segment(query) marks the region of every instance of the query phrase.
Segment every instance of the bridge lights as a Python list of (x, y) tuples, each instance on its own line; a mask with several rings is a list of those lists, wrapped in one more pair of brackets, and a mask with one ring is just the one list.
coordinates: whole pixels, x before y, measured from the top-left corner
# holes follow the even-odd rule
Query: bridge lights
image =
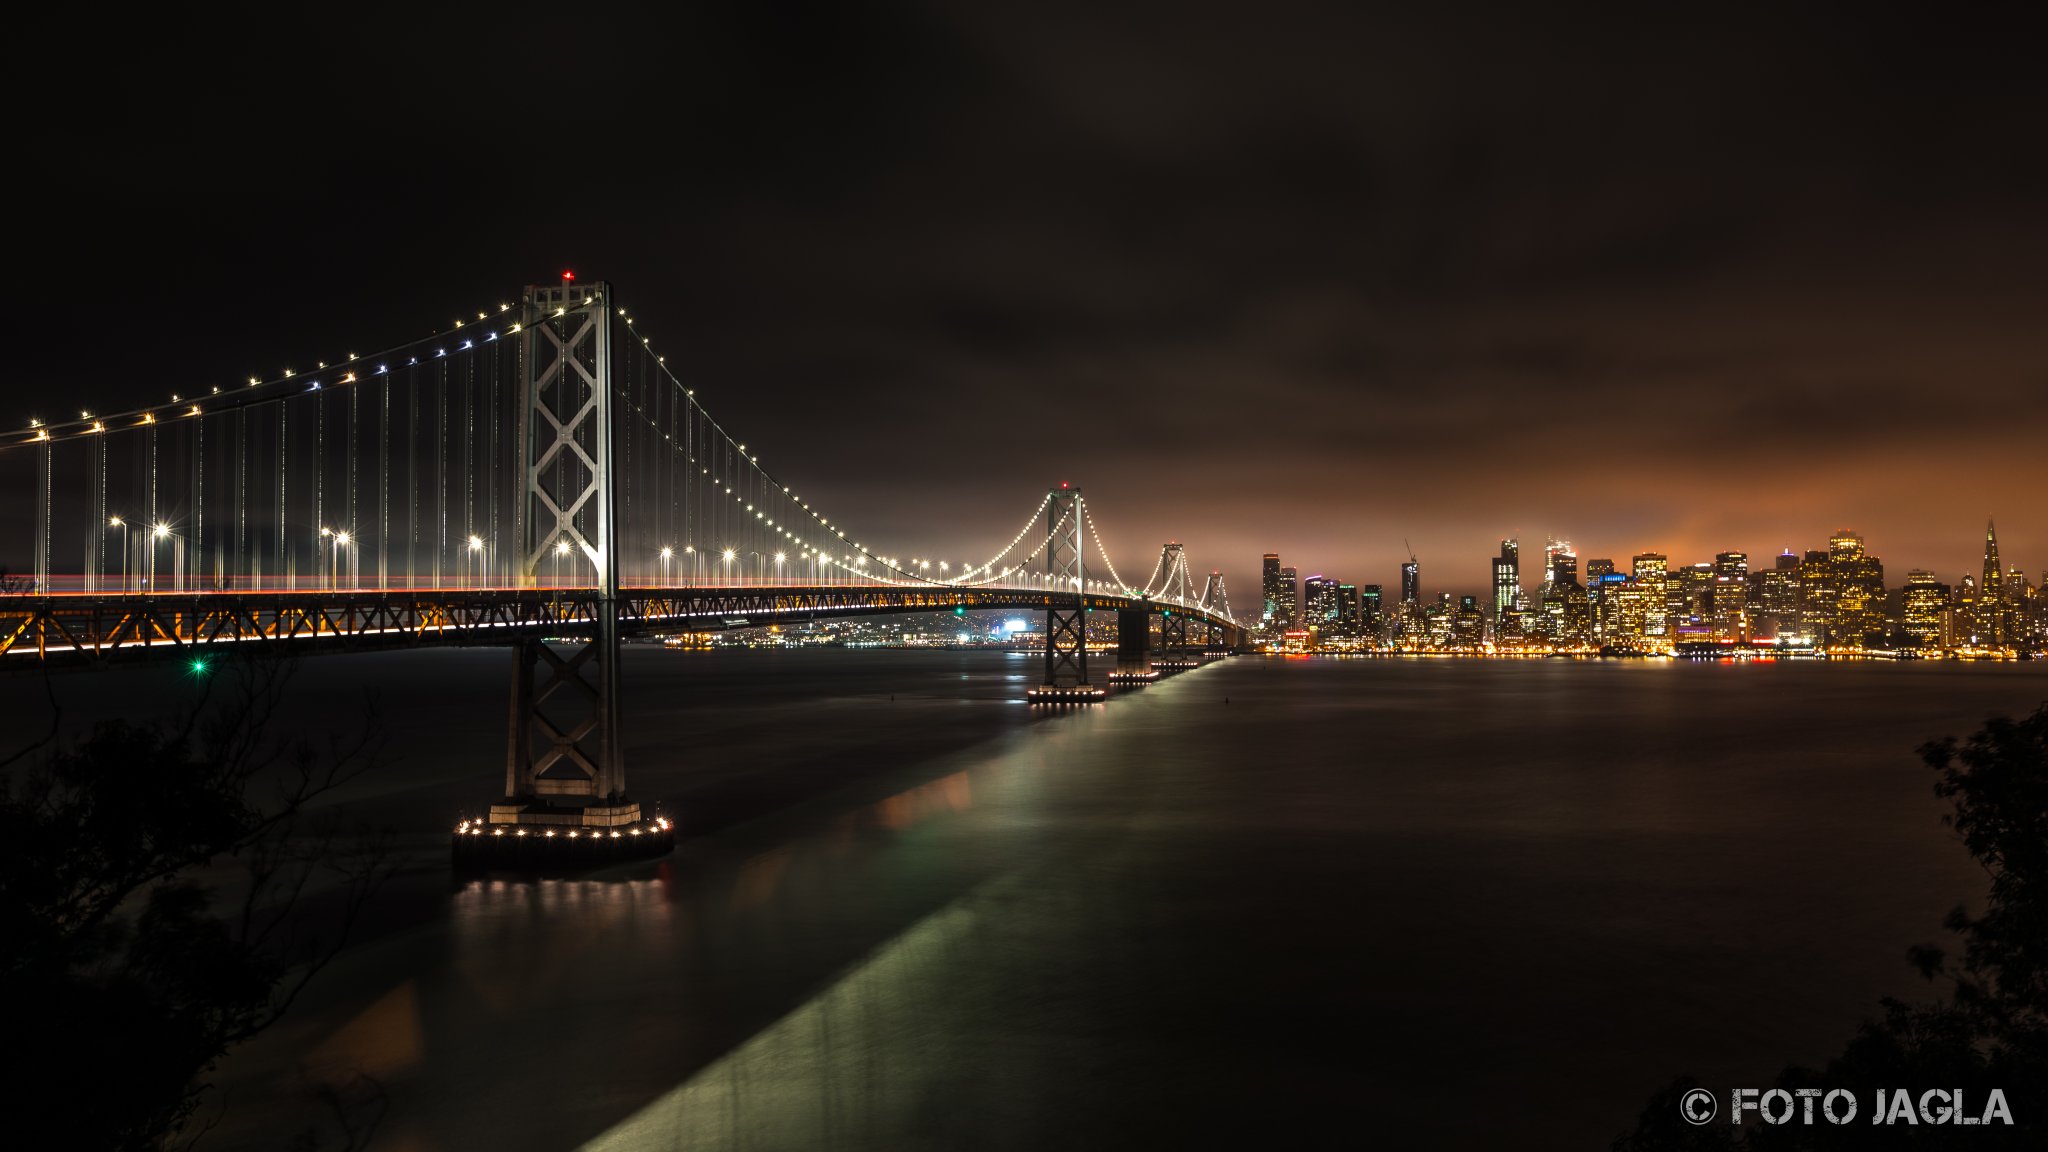
[[(128, 525), (122, 517), (117, 515), (110, 517), (109, 528), (120, 528), (122, 532), (122, 590), (124, 594), (130, 590), (129, 558), (130, 554), (128, 532)], [(101, 577), (105, 576), (102, 570)]]

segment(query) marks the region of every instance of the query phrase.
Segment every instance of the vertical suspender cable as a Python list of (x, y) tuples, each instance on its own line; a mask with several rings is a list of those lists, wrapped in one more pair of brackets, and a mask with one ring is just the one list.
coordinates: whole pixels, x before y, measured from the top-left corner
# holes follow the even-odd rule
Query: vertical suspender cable
[(448, 413), (447, 409), (448, 381), (447, 361), (444, 356), (440, 358), (436, 391), (436, 443), (435, 447), (436, 473), (435, 485), (437, 533), (433, 566), (434, 588), (442, 588), (442, 566), (447, 547), (447, 528), (448, 524), (446, 462)]
[(188, 577), (196, 588), (204, 560), (204, 415), (196, 415), (191, 418), (193, 469), (193, 541), (187, 563)]
[(378, 552), (378, 578), (380, 591), (388, 589), (388, 556), (390, 549), (390, 526), (389, 503), (390, 484), (389, 437), (390, 396), (391, 384), (387, 366), (380, 366), (379, 373), (381, 378), (380, 417), (378, 440), (379, 461), (378, 472), (379, 500), (379, 521), (376, 545)]
[[(269, 575), (272, 582), (287, 577), (287, 536), (284, 530), (287, 486), (286, 471), (287, 405), (281, 401), (277, 405), (277, 443), (276, 468), (278, 477), (275, 521), (273, 527), (276, 557), (276, 569)], [(291, 586), (288, 579), (285, 586)]]

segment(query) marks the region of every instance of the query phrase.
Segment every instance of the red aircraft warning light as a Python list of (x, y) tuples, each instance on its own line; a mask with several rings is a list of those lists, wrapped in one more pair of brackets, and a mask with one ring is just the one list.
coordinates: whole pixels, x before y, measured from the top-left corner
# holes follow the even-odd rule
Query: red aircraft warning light
[(562, 274), (562, 278), (564, 282), (573, 282), (575, 278), (573, 271), (569, 270), (564, 270)]

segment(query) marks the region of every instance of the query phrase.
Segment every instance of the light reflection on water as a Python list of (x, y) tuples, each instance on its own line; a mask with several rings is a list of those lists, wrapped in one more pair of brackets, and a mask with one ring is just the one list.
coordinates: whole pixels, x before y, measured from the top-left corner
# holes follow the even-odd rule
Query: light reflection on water
[[(669, 859), (575, 880), (482, 880), (455, 889), (426, 922), (351, 952), (294, 1026), (261, 1039), (235, 1076), (238, 1106), (217, 1147), (275, 1148), (319, 1118), (303, 1085), (365, 1070), (390, 1094), (376, 1148), (941, 1148), (1290, 1142), (1367, 1109), (1413, 1147), (1598, 1147), (1629, 1122), (1647, 1092), (1682, 1070), (1735, 1083), (1828, 1054), (1879, 995), (1919, 993), (1900, 955), (1982, 882), (1943, 830), (1913, 745), (2043, 697), (2042, 670), (1238, 661), (1020, 727), (915, 765), (903, 785), (690, 839)], [(835, 715), (829, 734), (843, 763), (889, 758), (904, 734), (955, 722), (951, 710), (865, 707)], [(705, 766), (742, 754), (754, 773), (825, 736), (793, 714), (783, 743), (766, 722), (694, 757)], [(995, 661), (981, 691), (1005, 692)]]

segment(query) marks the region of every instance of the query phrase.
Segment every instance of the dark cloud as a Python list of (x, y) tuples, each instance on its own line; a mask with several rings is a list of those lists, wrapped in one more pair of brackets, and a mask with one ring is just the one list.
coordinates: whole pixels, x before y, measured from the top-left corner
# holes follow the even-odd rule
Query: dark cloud
[(1477, 590), (1498, 535), (1570, 534), (1589, 555), (1805, 547), (1839, 525), (1859, 526), (1893, 566), (1966, 567), (1982, 515), (1999, 514), (2009, 557), (2048, 563), (2036, 446), (2046, 438), (2048, 153), (2040, 148), (2039, 9), (1991, 6), (1939, 23), (1875, 11), (1715, 13), (1653, 7), (1307, 6), (748, 5), (430, 15), (406, 24), (270, 9), (164, 13), (153, 27), (45, 14), (22, 35), (36, 55), (8, 79), (24, 170), (13, 311), (36, 331), (14, 369), (18, 407), (54, 378), (111, 406), (142, 381), (232, 379), (314, 353), (411, 333), (569, 265), (616, 282), (719, 418), (866, 536), (906, 553), (963, 552), (1003, 542), (1048, 480), (1084, 480), (1134, 569), (1171, 535), (1248, 591), (1263, 549), (1363, 582), (1392, 583), (1404, 536), (1422, 552), (1432, 586)]

